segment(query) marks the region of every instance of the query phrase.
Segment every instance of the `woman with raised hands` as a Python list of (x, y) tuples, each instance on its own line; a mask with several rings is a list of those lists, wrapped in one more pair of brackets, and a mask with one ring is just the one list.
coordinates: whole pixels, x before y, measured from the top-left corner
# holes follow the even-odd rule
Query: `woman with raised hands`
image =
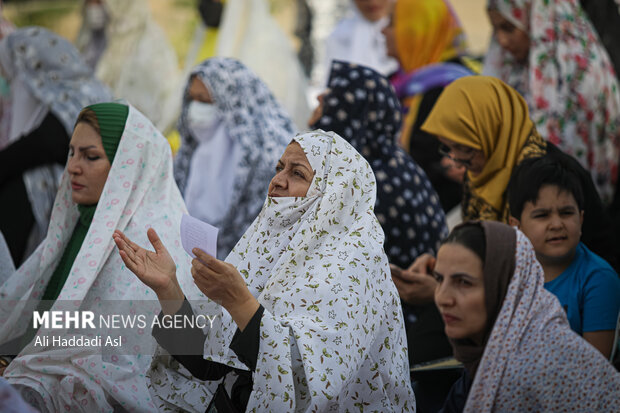
[[(383, 232), (373, 212), (376, 191), (374, 175), (368, 163), (345, 140), (334, 134), (318, 130), (296, 136), (279, 159), (262, 211), (226, 259), (222, 261), (196, 249), (191, 271), (196, 284), (210, 300), (221, 303), (216, 309), (215, 321), (205, 333), (201, 330), (153, 331), (157, 341), (193, 374), (194, 378), (184, 375), (173, 362), (154, 364), (151, 374), (152, 389), (161, 407), (180, 406), (191, 411), (203, 411), (207, 400), (211, 398), (219, 381), (233, 371), (237, 373), (231, 393), (233, 405), (240, 411), (319, 411), (360, 408), (383, 411), (410, 411), (416, 408), (410, 384), (405, 335), (398, 294), (391, 280), (387, 259), (383, 250)], [(161, 297), (164, 314), (192, 314), (192, 307), (184, 300), (185, 292), (177, 286), (174, 262), (158, 242), (154, 242), (155, 252), (148, 252), (119, 231), (114, 237), (126, 266)], [(188, 359), (181, 351), (193, 353), (195, 357)]]

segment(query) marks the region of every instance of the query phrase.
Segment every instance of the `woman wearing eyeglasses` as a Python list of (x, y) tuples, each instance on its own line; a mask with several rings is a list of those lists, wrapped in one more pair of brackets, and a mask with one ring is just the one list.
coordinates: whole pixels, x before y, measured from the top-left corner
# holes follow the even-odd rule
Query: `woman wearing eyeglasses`
[(509, 215), (506, 191), (513, 169), (524, 159), (545, 156), (569, 158), (580, 177), (586, 200), (582, 239), (589, 248), (616, 267), (618, 253), (610, 222), (589, 173), (572, 158), (541, 137), (530, 117), (527, 103), (518, 92), (497, 78), (482, 76), (468, 76), (454, 81), (446, 87), (422, 127), (424, 131), (437, 137), (441, 143), (441, 151), (451, 158), (453, 162), (466, 169), (463, 186), (462, 216), (464, 220), (492, 220), (507, 223)]

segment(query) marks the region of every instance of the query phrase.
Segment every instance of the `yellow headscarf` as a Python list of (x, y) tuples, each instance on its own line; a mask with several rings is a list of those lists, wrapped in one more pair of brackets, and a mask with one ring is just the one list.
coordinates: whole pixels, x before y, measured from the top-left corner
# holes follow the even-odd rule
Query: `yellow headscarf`
[(445, 0), (397, 0), (393, 14), (393, 21), (396, 45), (398, 51), (401, 68), (407, 73), (433, 63), (436, 63), (451, 59), (466, 52), (465, 37), (459, 21)]
[[(504, 194), (514, 167), (523, 159), (543, 155), (546, 151), (546, 146), (529, 117), (529, 112), (527, 104), (520, 94), (497, 78), (485, 76), (467, 76), (454, 81), (445, 88), (421, 129), (428, 133), (446, 138), (456, 143), (482, 151), (486, 160), (484, 168), (476, 177), (467, 172), (472, 196), (480, 198), (496, 211), (498, 220), (506, 219), (505, 213), (507, 206)], [(465, 216), (471, 218), (467, 212), (467, 205), (463, 205)]]

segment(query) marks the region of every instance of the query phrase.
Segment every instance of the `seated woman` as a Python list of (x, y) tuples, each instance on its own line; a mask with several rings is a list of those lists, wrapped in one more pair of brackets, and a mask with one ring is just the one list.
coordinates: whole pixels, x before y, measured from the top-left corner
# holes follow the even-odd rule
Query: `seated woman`
[(90, 104), (110, 100), (112, 95), (95, 77), (82, 60), (77, 51), (68, 41), (43, 28), (31, 27), (17, 30), (0, 41), (0, 72), (9, 85), (8, 105), (4, 105), (0, 128), (8, 133), (7, 139), (0, 143), (0, 229), (8, 243), (14, 263), (18, 266), (30, 255), (45, 237), (54, 200), (63, 166), (66, 161), (68, 144), (77, 115), (82, 108)]
[[(5, 370), (4, 377), (32, 404), (43, 412), (69, 411), (84, 412), (121, 410), (150, 411), (155, 409), (149, 397), (144, 375), (151, 361), (153, 341), (133, 341), (134, 337), (125, 332), (123, 346), (116, 349), (104, 345), (65, 347), (52, 343), (51, 335), (69, 338), (78, 335), (88, 337), (93, 331), (81, 330), (75, 332), (41, 327), (33, 339), (34, 331), (27, 331), (35, 309), (92, 311), (96, 318), (111, 311), (125, 314), (122, 309), (146, 300), (145, 316), (157, 314), (158, 307), (151, 294), (131, 273), (124, 271), (120, 256), (111, 252), (114, 248), (112, 234), (115, 229), (121, 229), (140, 242), (145, 242), (144, 231), (151, 226), (171, 240), (170, 253), (184, 275), (189, 271), (190, 260), (181, 247), (177, 229), (185, 209), (172, 175), (172, 159), (169, 146), (164, 138), (145, 117), (132, 107), (116, 103), (104, 103), (89, 106), (80, 112), (69, 146), (70, 153), (56, 199), (46, 239), (23, 265), (0, 286), (0, 344), (13, 340), (14, 345), (8, 354), (20, 353)], [(189, 277), (180, 276), (181, 283), (189, 292), (193, 284), (185, 282)], [(151, 323), (143, 331), (149, 336)], [(132, 334), (142, 335), (134, 329)]]
[(389, 262), (396, 267), (394, 281), (405, 304), (404, 309), (410, 353), (410, 363), (415, 364), (451, 355), (451, 349), (443, 332), (443, 323), (431, 299), (426, 302), (420, 302), (404, 294), (408, 281), (400, 278), (398, 268), (406, 268), (422, 253), (435, 254), (441, 241), (448, 233), (444, 214), (436, 193), (423, 170), (415, 162), (398, 144), (397, 139), (401, 123), (400, 105), (388, 80), (372, 69), (344, 62), (336, 61), (332, 64), (327, 91), (319, 99), (320, 104), (310, 121), (310, 127), (333, 131), (346, 139), (369, 162), (377, 180), (377, 196), (374, 211), (385, 233), (385, 249)]
[[(590, 174), (603, 201), (607, 204), (612, 200), (616, 188), (620, 150), (620, 86), (608, 54), (578, 0), (488, 0), (487, 11), (494, 31), (484, 64), (484, 74), (497, 77), (518, 91), (527, 101), (531, 116), (542, 137), (578, 160)], [(600, 9), (605, 6), (599, 1), (596, 7)]]
[[(572, 157), (563, 153), (551, 143), (543, 140), (529, 116), (528, 105), (518, 92), (497, 78), (484, 76), (472, 76), (459, 79), (447, 86), (422, 127), (426, 132), (436, 136), (442, 144), (442, 151), (467, 169), (463, 190), (462, 216), (464, 220), (481, 219), (508, 223), (509, 213), (506, 191), (513, 169), (526, 158), (545, 156), (565, 159), (569, 162), (577, 163)], [(584, 192), (584, 219), (582, 240), (589, 248), (609, 262), (612, 266), (617, 267), (618, 247), (607, 215), (590, 175), (583, 167), (576, 165)]]
[(451, 340), (456, 358), (464, 364), (464, 375), (454, 386), (444, 405), (443, 412), (538, 411), (618, 411), (620, 404), (617, 393), (620, 386), (620, 375), (600, 353), (570, 329), (566, 316), (557, 298), (545, 290), (543, 273), (531, 244), (525, 235), (505, 224), (487, 221), (467, 223), (455, 228), (439, 250), (432, 273), (438, 284), (435, 294), (435, 301), (446, 323), (446, 333)]
[(100, 80), (112, 90), (115, 97), (126, 99), (154, 123), (157, 129), (165, 133), (172, 127), (178, 115), (182, 78), (176, 53), (165, 33), (154, 18), (148, 0), (84, 0), (83, 15), (83, 22), (76, 40), (76, 45)]
[(191, 215), (219, 228), (218, 243), (218, 258), (225, 258), (260, 212), (266, 193), (265, 189), (273, 174), (273, 168), (295, 129), (293, 123), (263, 82), (240, 62), (230, 58), (210, 58), (194, 68), (188, 80), (183, 101), (183, 107), (178, 126), (182, 141), (181, 147), (175, 159), (175, 178)]
[(433, 138), (419, 129), (445, 86), (457, 78), (474, 74), (474, 66), (471, 59), (467, 58), (466, 38), (460, 23), (447, 0), (396, 0), (390, 25), (383, 30), (386, 39), (388, 54), (396, 58), (400, 64), (400, 70), (392, 75), (390, 79), (406, 112), (400, 137), (402, 146), (424, 170), (438, 193), (444, 210), (448, 212), (461, 202), (461, 188), (454, 175), (462, 175), (462, 168), (455, 165), (438, 152), (438, 142)]
[[(388, 262), (383, 249), (383, 232), (373, 212), (375, 201), (375, 178), (369, 165), (342, 137), (319, 130), (296, 136), (279, 160), (261, 213), (224, 262), (196, 249), (191, 271), (197, 286), (213, 301), (221, 303), (215, 321), (205, 336), (202, 330), (182, 331), (166, 330), (154, 331), (158, 342), (173, 354), (197, 348), (199, 357), (188, 358), (177, 355), (177, 360), (212, 388), (233, 369), (238, 375), (233, 388), (233, 402), (239, 411), (319, 411), (356, 409), (360, 406), (373, 411), (415, 411), (414, 396), (410, 386), (405, 334), (397, 292), (390, 278)], [(183, 300), (184, 292), (176, 283), (175, 264), (154, 231), (150, 231), (155, 252), (148, 252), (119, 231), (115, 237), (121, 255), (128, 268), (156, 292), (166, 314), (191, 314), (192, 310)], [(171, 369), (160, 369), (156, 365), (150, 379), (154, 395), (162, 401), (157, 406), (195, 402), (185, 409), (204, 411), (206, 401), (194, 395), (202, 383), (175, 382), (175, 378), (184, 378)], [(186, 334), (195, 340), (179, 339), (179, 334)]]

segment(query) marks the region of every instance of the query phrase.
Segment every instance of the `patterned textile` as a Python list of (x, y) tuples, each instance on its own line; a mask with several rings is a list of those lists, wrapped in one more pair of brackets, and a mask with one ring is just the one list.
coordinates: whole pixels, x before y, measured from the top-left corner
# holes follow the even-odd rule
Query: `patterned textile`
[(71, 136), (75, 121), (80, 110), (87, 105), (111, 100), (111, 93), (98, 81), (94, 77), (91, 69), (86, 66), (76, 49), (66, 40), (46, 29), (38, 27), (19, 28), (3, 40), (3, 47), (8, 50), (7, 60), (2, 59), (2, 65), (9, 81), (17, 77), (28, 87), (28, 91), (39, 101), (49, 107), (49, 109), (60, 121)]
[[(159, 306), (152, 291), (125, 268), (112, 240), (113, 230), (120, 229), (137, 242), (147, 246), (146, 229), (153, 226), (161, 236), (178, 267), (178, 276), (183, 289), (192, 298), (201, 296), (190, 276), (190, 258), (182, 249), (178, 230), (185, 206), (172, 176), (172, 159), (167, 141), (141, 113), (130, 106), (127, 122), (117, 152), (88, 232), (61, 292), (51, 309), (60, 311), (89, 310), (98, 315), (109, 311), (120, 302), (137, 304), (142, 300), (152, 300), (145, 304), (148, 308), (147, 319), (159, 312)], [(116, 351), (104, 346), (62, 348), (29, 344), (7, 369), (4, 376), (13, 385), (20, 388), (24, 396), (40, 400), (40, 410), (53, 412), (68, 410), (78, 412), (112, 411), (115, 405), (127, 411), (153, 411), (155, 407), (150, 399), (144, 374), (149, 366), (155, 343), (151, 338), (147, 347), (123, 346)], [(70, 177), (65, 170), (54, 206), (47, 238), (22, 266), (0, 287), (0, 344), (22, 334), (38, 303), (67, 245), (78, 217), (78, 210), (71, 198)], [(70, 335), (67, 331), (40, 328), (39, 335)], [(150, 338), (150, 324), (144, 330), (132, 329), (131, 333)], [(128, 341), (135, 337), (127, 335)]]
[[(225, 127), (227, 135), (241, 147), (241, 162), (237, 165), (229, 211), (220, 222), (209, 222), (220, 229), (218, 236), (218, 249), (228, 254), (259, 213), (265, 198), (269, 182), (273, 176), (277, 162), (294, 133), (295, 129), (290, 119), (262, 81), (239, 61), (228, 58), (211, 58), (198, 65), (192, 72), (190, 78), (196, 74), (203, 82), (211, 94)], [(175, 159), (175, 178), (182, 193), (186, 196), (186, 189), (192, 157), (200, 142), (190, 134), (188, 118), (188, 108), (190, 101), (188, 94), (189, 79), (183, 101), (183, 108), (178, 124), (178, 129), (182, 137), (182, 145)], [(205, 191), (214, 190), (205, 187)]]
[(544, 275), (531, 244), (525, 235), (517, 230), (516, 266), (500, 311), (495, 322), (471, 387), (464, 412), (519, 411), (585, 411), (615, 412), (620, 411), (620, 375), (600, 353), (570, 329), (565, 313), (556, 297), (544, 289)]
[(501, 49), (496, 39), (492, 40), (485, 62), (484, 73), (498, 77), (519, 91), (528, 103), (532, 119), (543, 137), (560, 148), (564, 152), (577, 158), (584, 167), (589, 170), (603, 200), (610, 201), (614, 191), (613, 185), (617, 178), (620, 143), (620, 93), (617, 80), (608, 55), (577, 0), (490, 0), (488, 7), (499, 12), (518, 28), (526, 32), (530, 39), (529, 58), (525, 64), (517, 63), (510, 53)]
[[(74, 124), (80, 110), (87, 105), (110, 100), (112, 96), (108, 89), (95, 79), (91, 69), (86, 66), (76, 49), (66, 40), (46, 29), (37, 27), (29, 27), (16, 30), (0, 42), (0, 62), (8, 81), (26, 88), (28, 93), (44, 108), (48, 108), (59, 120), (66, 130), (69, 137), (72, 133)], [(31, 205), (36, 224), (31, 232), (28, 247), (23, 256), (28, 256), (45, 237), (47, 230), (53, 202), (56, 195), (62, 169), (57, 165), (46, 165), (25, 172), (23, 178)], [(22, 109), (12, 106), (11, 111)]]
[(505, 192), (514, 167), (523, 159), (546, 154), (546, 144), (541, 138), (529, 117), (527, 104), (517, 92), (499, 79), (486, 76), (470, 76), (457, 79), (445, 88), (422, 127), (425, 132), (483, 152), (485, 160), (484, 169), (475, 176), (468, 170), (464, 187), (464, 199), (462, 206), (464, 219), (496, 220), (507, 222), (509, 214)]
[[(373, 211), (375, 200), (375, 179), (369, 164), (346, 141), (335, 134), (318, 130), (295, 136), (316, 174), (305, 198), (267, 198), (260, 214), (227, 259), (246, 279), (250, 290), (265, 308), (261, 323), (261, 332), (256, 370), (253, 374), (253, 389), (246, 412), (279, 411), (283, 412), (363, 410), (387, 412), (415, 411), (415, 403), (409, 377), (406, 341), (399, 297), (391, 279), (387, 259), (382, 249), (383, 233)], [(236, 326), (227, 312), (223, 311), (208, 332), (205, 348), (205, 358), (248, 370), (229, 348)], [(174, 376), (165, 372), (158, 376), (154, 386), (168, 399), (188, 399), (187, 393), (193, 391), (191, 384), (166, 382)], [(193, 409), (203, 412), (204, 404)]]
[(372, 69), (344, 62), (335, 61), (332, 65), (328, 87), (329, 93), (324, 98), (323, 115), (313, 127), (333, 131), (346, 139), (370, 163), (377, 180), (377, 198), (374, 210), (386, 236), (385, 249), (390, 261), (406, 269), (419, 255), (426, 252), (435, 254), (441, 241), (448, 233), (444, 214), (437, 195), (425, 173), (397, 143), (401, 120), (400, 105), (388, 80)]

